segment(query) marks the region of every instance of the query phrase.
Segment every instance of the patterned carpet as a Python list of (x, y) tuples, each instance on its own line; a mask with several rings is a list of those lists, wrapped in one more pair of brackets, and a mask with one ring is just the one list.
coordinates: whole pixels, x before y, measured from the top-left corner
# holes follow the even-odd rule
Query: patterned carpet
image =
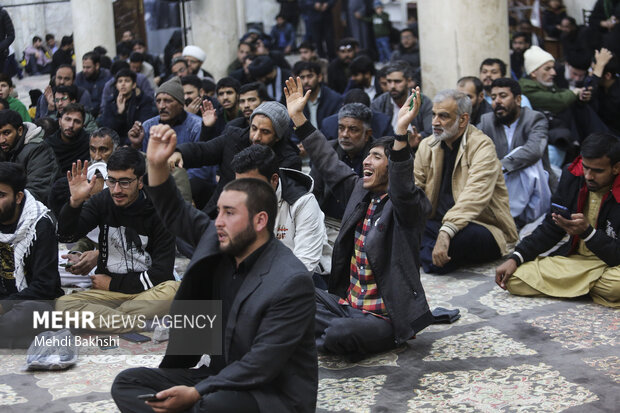
[[(459, 308), (463, 317), (454, 324), (431, 326), (401, 348), (354, 363), (332, 356), (320, 355), (320, 378), (317, 411), (324, 412), (560, 412), (618, 412), (620, 404), (620, 312), (593, 304), (588, 300), (565, 300), (513, 297), (496, 287), (493, 281), (494, 266), (490, 265), (440, 277), (423, 275), (423, 281), (432, 307)], [(150, 343), (139, 345), (122, 343), (133, 354), (145, 354), (144, 345), (154, 353), (150, 356), (119, 354), (119, 350), (108, 350), (110, 355), (81, 354), (77, 367), (64, 372), (21, 372), (24, 356), (3, 356), (0, 374), (0, 412), (65, 412), (88, 413), (117, 411), (109, 393), (110, 385), (118, 371), (135, 366), (156, 366), (166, 345)]]

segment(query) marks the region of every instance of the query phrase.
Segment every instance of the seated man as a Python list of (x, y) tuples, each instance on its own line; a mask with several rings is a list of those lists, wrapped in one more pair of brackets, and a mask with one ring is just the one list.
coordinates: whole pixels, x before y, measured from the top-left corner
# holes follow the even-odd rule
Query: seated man
[[(77, 103), (77, 98), (78, 90), (76, 85), (61, 85), (56, 88), (54, 92), (54, 98), (55, 110), (48, 112), (47, 118), (58, 119), (69, 104), (73, 103)], [(86, 132), (90, 133), (97, 129), (98, 127), (95, 119), (91, 113), (85, 110), (85, 115), (83, 124), (83, 128)]]
[(239, 91), (241, 86), (238, 80), (231, 77), (224, 77), (217, 82), (216, 87), (216, 94), (219, 105), (217, 109), (213, 107), (213, 103), (205, 103), (205, 108), (200, 139), (202, 141), (208, 141), (220, 135), (228, 123), (232, 120), (243, 117), (239, 107)]
[(457, 80), (457, 89), (467, 95), (470, 99), (472, 103), (472, 113), (470, 123), (474, 125), (478, 125), (482, 116), (487, 113), (492, 112), (491, 104), (485, 100), (484, 95), (483, 85), (479, 78), (471, 76), (467, 76)]
[(408, 143), (407, 128), (420, 109), (420, 93), (418, 87), (414, 108), (410, 109), (414, 97), (410, 96), (399, 111), (395, 140), (388, 138), (375, 142), (363, 163), (364, 175), (361, 179), (349, 166), (339, 160), (337, 155), (323, 135), (311, 125), (303, 113), (309, 95), (302, 93), (301, 78), (287, 80), (285, 92), (289, 113), (296, 127), (296, 131), (313, 163), (335, 195), (346, 207), (344, 220), (334, 248), (328, 291), (316, 288), (317, 313), (315, 323), (315, 334), (318, 350), (355, 357), (388, 350), (405, 342), (431, 323), (433, 318), (428, 306), (419, 273), (419, 240), (431, 207), (422, 190), (415, 186), (413, 176), (413, 161)]
[(227, 126), (234, 126), (243, 129), (250, 127), (250, 118), (254, 110), (263, 102), (271, 100), (263, 84), (259, 82), (252, 82), (241, 86), (239, 93), (239, 109), (243, 115), (234, 119), (227, 123)]
[(85, 117), (85, 110), (80, 104), (74, 103), (70, 103), (64, 109), (58, 121), (59, 129), (44, 140), (54, 151), (59, 167), (59, 172), (55, 179), (60, 178), (71, 169), (73, 163), (79, 160), (88, 160), (89, 156), (89, 140), (88, 135), (83, 129)]
[(336, 113), (342, 105), (342, 96), (323, 83), (321, 68), (319, 64), (315, 62), (310, 62), (298, 61), (293, 68), (293, 75), (302, 79), (304, 92), (310, 91), (309, 101), (304, 114), (310, 121), (314, 127), (318, 129), (322, 123), (323, 119)]
[(438, 93), (433, 100), (433, 137), (422, 140), (416, 154), (414, 165), (416, 185), (423, 189), (432, 204), (432, 213), (423, 236), (420, 255), (423, 268), (428, 273), (445, 274), (465, 264), (476, 264), (499, 258), (508, 251), (508, 244), (516, 242), (518, 238), (514, 220), (510, 214), (509, 199), (500, 164), (492, 140), (469, 123), (471, 101), (464, 93), (453, 90), (445, 90)]
[(50, 309), (51, 306), (35, 302), (30, 300), (52, 300), (63, 295), (58, 270), (58, 247), (55, 234), (55, 225), (47, 208), (33, 197), (25, 187), (27, 181), (24, 169), (16, 163), (0, 162), (0, 263), (0, 332), (0, 347), (27, 347), (36, 333), (29, 328), (32, 324), (32, 311)]
[[(105, 181), (107, 177), (107, 169), (106, 165), (109, 158), (120, 143), (119, 135), (113, 130), (104, 127), (98, 129), (91, 134), (89, 147), (90, 159), (87, 175), (88, 180), (95, 178), (97, 182), (89, 193), (91, 197), (106, 188)], [(68, 254), (60, 256), (70, 262), (71, 266), (66, 268), (66, 272), (76, 275), (87, 275), (96, 267), (99, 253), (97, 242), (100, 229), (96, 228), (72, 246)], [(53, 213), (58, 217), (62, 208), (70, 199), (71, 195), (67, 178), (65, 176), (55, 181), (51, 189), (48, 204)], [(75, 281), (77, 277), (68, 277), (61, 273), (61, 280), (64, 286)], [(90, 285), (90, 279), (78, 281), (80, 285)]]
[(350, 75), (350, 80), (347, 86), (347, 89), (344, 94), (346, 94), (350, 90), (356, 88), (365, 92), (371, 101), (382, 93), (379, 83), (376, 79), (376, 71), (372, 59), (365, 55), (360, 55), (353, 59), (349, 65)]
[[(552, 210), (534, 232), (519, 243), (508, 260), (496, 269), (496, 281), (499, 286), (515, 295), (532, 296), (577, 297), (588, 293), (597, 304), (620, 309), (620, 244), (616, 236), (620, 231), (620, 182), (618, 176), (620, 172), (620, 144), (617, 138), (609, 133), (591, 134), (582, 144), (580, 157), (564, 170), (557, 190), (552, 201), (568, 209), (564, 215)], [(543, 257), (539, 255), (555, 246), (551, 256)]]
[(22, 118), (23, 122), (30, 122), (31, 118), (26, 107), (22, 102), (11, 95), (14, 87), (11, 77), (5, 74), (0, 71), (0, 98), (7, 100), (9, 104), (9, 109), (17, 112)]
[[(119, 373), (112, 387), (112, 395), (120, 410), (126, 412), (179, 411), (210, 412), (315, 412), (318, 378), (317, 356), (313, 338), (315, 304), (311, 276), (293, 252), (273, 237), (277, 207), (277, 199), (270, 184), (258, 179), (239, 179), (227, 184), (218, 200), (218, 216), (214, 223), (202, 212), (183, 202), (170, 179), (168, 160), (175, 150), (176, 134), (166, 124), (153, 127), (147, 151), (149, 184), (147, 190), (167, 228), (192, 245), (196, 251), (187, 269), (175, 300), (222, 300), (222, 345), (223, 355), (211, 355), (209, 364), (194, 368), (201, 358), (200, 354), (179, 356), (169, 353), (181, 337), (171, 333), (169, 347), (159, 369), (135, 368)], [(142, 402), (136, 395), (156, 392), (157, 401)]]
[(482, 115), (482, 121), (477, 127), (494, 141), (497, 155), (501, 161), (509, 197), (511, 214), (518, 228), (537, 219), (549, 210), (551, 195), (550, 182), (555, 185), (557, 181), (548, 161), (547, 148), (548, 122), (543, 113), (520, 107), (521, 90), (517, 81), (509, 78), (500, 78), (493, 81), (491, 96), (493, 100), (493, 113)]
[(0, 159), (19, 164), (24, 168), (27, 180), (26, 187), (35, 199), (42, 202), (46, 202), (51, 186), (58, 171), (58, 166), (53, 150), (43, 142), (43, 129), (29, 122), (24, 123), (18, 113), (11, 110), (1, 110), (0, 115)]
[(82, 237), (99, 225), (99, 254), (96, 274), (90, 277), (93, 285), (92, 290), (73, 294), (57, 301), (56, 308), (61, 311), (92, 311), (95, 315), (94, 324), (99, 331), (121, 332), (131, 330), (120, 326), (107, 328), (99, 323), (100, 316), (109, 317), (116, 315), (144, 315), (148, 318), (166, 313), (168, 306), (166, 300), (171, 300), (179, 286), (173, 276), (175, 249), (174, 239), (164, 227), (155, 213), (151, 201), (142, 193), (145, 158), (134, 148), (118, 148), (110, 157), (107, 166), (107, 188), (91, 198), (90, 194), (96, 180), (87, 181), (87, 162), (74, 164), (68, 176), (71, 198), (59, 214), (58, 233), (61, 239), (74, 241)]
[(609, 130), (603, 123), (590, 106), (585, 104), (591, 99), (591, 92), (583, 88), (561, 89), (556, 87), (554, 81), (556, 74), (554, 66), (555, 60), (552, 55), (536, 46), (532, 46), (524, 54), (527, 77), (520, 79), (519, 81), (523, 94), (530, 99), (533, 109), (544, 113), (552, 120), (549, 126), (549, 153), (551, 163), (559, 168), (563, 166), (565, 162), (570, 162), (577, 154), (572, 150), (580, 144), (581, 140), (593, 132)]
[[(157, 90), (155, 102), (159, 115), (149, 119), (143, 123), (137, 120), (128, 132), (128, 137), (133, 147), (146, 151), (151, 127), (157, 124), (169, 124), (178, 135), (179, 143), (196, 142), (200, 140), (201, 127), (202, 123), (199, 117), (184, 110), (184, 92), (180, 79), (176, 76), (162, 84)], [(212, 193), (216, 180), (216, 168), (199, 165), (202, 167), (188, 168), (187, 172), (191, 189), (191, 196), (198, 205), (202, 203), (202, 192)]]
[[(484, 98), (490, 106), (492, 102), (491, 95), (491, 88), (492, 82), (496, 79), (506, 77), (507, 65), (501, 59), (495, 58), (486, 58), (481, 64), (479, 70), (479, 78), (483, 84), (484, 94)], [(531, 104), (526, 96), (522, 94), (521, 105), (523, 107), (532, 108)]]
[[(393, 136), (394, 132), (391, 123), (391, 118), (381, 112), (373, 111), (372, 112), (371, 126), (374, 134), (379, 137), (386, 136)], [(338, 136), (338, 112), (325, 118), (320, 126), (320, 130), (328, 140), (335, 140)], [(344, 97), (343, 104), (344, 105), (351, 103), (361, 103), (370, 108), (370, 99), (366, 93), (360, 89), (350, 89)]]
[(285, 106), (277, 102), (270, 101), (264, 102), (255, 109), (250, 118), (250, 128), (241, 129), (231, 126), (227, 127), (222, 135), (208, 142), (195, 142), (179, 144), (169, 160), (171, 167), (177, 166), (191, 168), (207, 165), (218, 165), (219, 179), (215, 190), (204, 208), (205, 212), (212, 217), (216, 215), (216, 204), (223, 187), (235, 177), (231, 167), (232, 158), (243, 149), (253, 144), (258, 144), (270, 146), (278, 159), (279, 166), (292, 169), (301, 170), (301, 160), (298, 155), (298, 149), (290, 142), (291, 130), (289, 117)]
[[(343, 106), (338, 113), (338, 127), (337, 140), (329, 141), (329, 145), (334, 149), (339, 160), (343, 162), (361, 178), (363, 177), (363, 162), (367, 157), (373, 145), (373, 131), (371, 123), (372, 111), (362, 103), (351, 103)], [(326, 185), (326, 180), (321, 171), (313, 166), (311, 174), (315, 182), (314, 193), (325, 215), (325, 220), (329, 241), (332, 246), (338, 235), (346, 206), (334, 193), (332, 188)]]
[[(68, 86), (73, 85), (75, 81), (75, 75), (74, 68), (68, 64), (63, 64), (54, 70), (52, 79), (49, 85), (45, 88), (44, 92), (37, 101), (35, 119), (47, 117), (49, 112), (56, 110), (56, 107), (54, 99), (54, 92), (56, 88), (63, 85)], [(87, 110), (93, 106), (92, 98), (88, 90), (78, 86), (78, 103), (82, 105)]]
[(620, 81), (618, 77), (620, 73), (620, 60), (617, 56), (613, 56), (609, 50), (603, 48), (595, 53), (595, 61), (591, 75), (585, 81), (591, 84), (593, 96), (590, 104), (592, 107), (613, 133), (620, 137), (620, 116), (618, 116), (618, 109), (620, 106)]
[(313, 178), (297, 170), (279, 167), (275, 154), (268, 146), (258, 145), (253, 145), (239, 152), (233, 159), (231, 165), (237, 179), (244, 178), (252, 178), (261, 179), (272, 185), (278, 199), (278, 210), (276, 218), (275, 237), (281, 241), (294, 252), (295, 256), (300, 259), (309, 271), (323, 273), (330, 269), (324, 265), (329, 262), (330, 256), (325, 260), (321, 260), (324, 249), (331, 256), (331, 248), (328, 246), (323, 214), (312, 192), (313, 186)]
[[(413, 72), (410, 66), (403, 61), (390, 63), (386, 67), (386, 78), (389, 91), (382, 94), (374, 99), (370, 106), (373, 111), (381, 112), (391, 118), (392, 125), (395, 131), (399, 110), (407, 100), (408, 92), (414, 85)], [(412, 120), (410, 131), (413, 130), (413, 134), (416, 139), (412, 142), (422, 139), (432, 134), (432, 105), (431, 101), (427, 96), (423, 96), (422, 103), (418, 116)]]
[(140, 122), (144, 122), (158, 114), (153, 97), (145, 94), (137, 87), (136, 80), (136, 73), (128, 69), (120, 69), (115, 76), (115, 97), (106, 101), (102, 108), (102, 112), (99, 123), (103, 126), (115, 130), (121, 136), (123, 145), (129, 145), (128, 133), (136, 121)]
[(75, 85), (83, 88), (90, 93), (92, 101), (92, 111), (95, 117), (99, 115), (101, 108), (104, 86), (113, 77), (109, 70), (101, 66), (101, 58), (99, 54), (95, 52), (88, 52), (82, 56), (82, 71), (78, 73), (75, 78)]
[(51, 69), (51, 60), (47, 55), (42, 42), (42, 38), (38, 36), (34, 36), (31, 45), (24, 50), (24, 59), (26, 62), (26, 72), (30, 75), (50, 74)]

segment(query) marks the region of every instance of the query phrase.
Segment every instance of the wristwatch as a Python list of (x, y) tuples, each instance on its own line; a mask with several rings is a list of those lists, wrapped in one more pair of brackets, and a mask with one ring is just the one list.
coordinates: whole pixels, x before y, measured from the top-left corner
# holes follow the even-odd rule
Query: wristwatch
[(404, 142), (408, 142), (409, 138), (409, 131), (407, 131), (407, 133), (402, 135), (396, 134), (394, 135), (394, 139), (397, 141)]

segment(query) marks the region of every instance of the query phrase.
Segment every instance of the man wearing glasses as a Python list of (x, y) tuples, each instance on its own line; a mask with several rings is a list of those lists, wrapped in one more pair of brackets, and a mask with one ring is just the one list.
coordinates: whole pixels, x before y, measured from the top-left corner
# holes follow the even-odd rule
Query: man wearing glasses
[[(54, 102), (56, 109), (54, 112), (50, 112), (47, 116), (57, 120), (62, 114), (65, 108), (72, 103), (77, 103), (78, 88), (74, 85), (64, 85), (56, 88), (54, 95)], [(89, 112), (85, 110), (84, 124), (83, 128), (86, 132), (91, 133), (98, 128), (98, 126), (93, 115)]]
[(91, 193), (96, 180), (87, 181), (88, 162), (75, 162), (68, 176), (71, 198), (60, 212), (58, 222), (58, 233), (61, 240), (67, 242), (74, 241), (84, 236), (95, 227), (99, 227), (99, 247), (100, 251), (95, 274), (90, 276), (93, 289), (72, 294), (57, 302), (56, 309), (60, 311), (90, 311), (94, 313), (94, 324), (97, 331), (120, 333), (133, 330), (129, 325), (104, 325), (100, 320), (111, 320), (113, 316), (125, 316), (148, 319), (166, 314), (169, 304), (179, 286), (173, 275), (175, 252), (174, 238), (164, 228), (150, 201), (142, 192), (145, 169), (145, 159), (136, 149), (125, 147), (116, 150), (108, 159), (106, 184), (108, 188), (91, 197)]

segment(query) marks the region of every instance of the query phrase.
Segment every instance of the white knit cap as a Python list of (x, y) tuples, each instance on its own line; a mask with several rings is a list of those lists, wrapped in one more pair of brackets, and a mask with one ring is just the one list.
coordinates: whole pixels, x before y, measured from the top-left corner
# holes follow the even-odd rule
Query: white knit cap
[(527, 76), (539, 68), (546, 63), (550, 61), (555, 62), (555, 58), (549, 53), (537, 46), (532, 46), (524, 52), (524, 65)]
[(206, 52), (199, 47), (194, 45), (189, 45), (184, 48), (182, 52), (182, 56), (184, 57), (188, 56), (193, 57), (202, 62), (206, 60)]

